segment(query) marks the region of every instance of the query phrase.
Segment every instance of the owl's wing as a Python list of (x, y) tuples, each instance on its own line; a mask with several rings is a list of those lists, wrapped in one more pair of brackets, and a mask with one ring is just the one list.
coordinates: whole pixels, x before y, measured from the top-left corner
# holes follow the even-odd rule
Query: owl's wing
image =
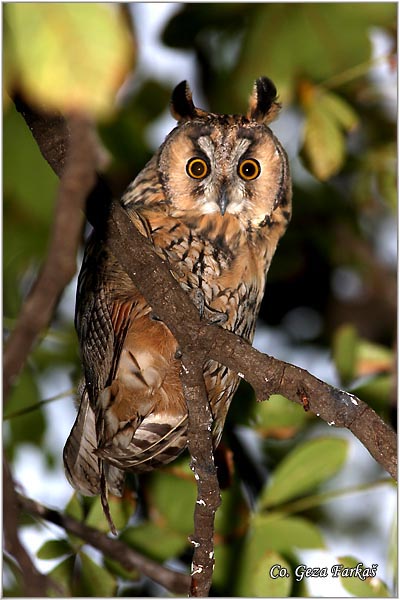
[[(118, 365), (122, 348), (130, 322), (130, 315), (137, 299), (137, 293), (130, 279), (115, 260), (108, 252), (94, 231), (87, 243), (84, 258), (78, 280), (75, 322), (81, 349), (81, 354), (90, 404), (95, 410), (98, 395), (114, 378)], [(148, 221), (140, 212), (140, 207), (127, 211), (134, 225), (142, 235), (152, 241), (151, 232)]]
[(87, 244), (78, 282), (75, 318), (75, 324), (79, 339), (86, 384), (91, 406), (95, 411), (98, 394), (105, 387), (114, 361), (115, 363), (114, 350), (115, 340), (118, 336), (118, 332), (114, 328), (111, 317), (112, 305), (109, 283), (105, 276), (107, 257), (106, 251), (97, 240), (96, 235), (93, 233)]
[(80, 405), (76, 419), (64, 449), (64, 462), (67, 478), (74, 487), (86, 495), (95, 495), (102, 492), (104, 476), (107, 480), (108, 487), (114, 495), (121, 495), (123, 487), (124, 473), (117, 468), (105, 465), (96, 454), (99, 444), (99, 430), (102, 426), (101, 419), (96, 418), (100, 410), (98, 402), (99, 394), (114, 376), (129, 323), (130, 304), (113, 302), (111, 285), (114, 278), (105, 277), (105, 270), (110, 261), (105, 251), (93, 234), (88, 242), (78, 282), (75, 323), (80, 343), (85, 382), (78, 394)]
[(100, 472), (99, 459), (94, 453), (97, 448), (97, 442), (95, 426), (95, 417), (94, 412), (90, 405), (86, 387), (82, 384), (78, 393), (80, 397), (80, 405), (76, 419), (65, 445), (63, 453), (64, 464), (66, 476), (71, 485), (85, 495), (90, 496), (98, 495), (100, 492)]

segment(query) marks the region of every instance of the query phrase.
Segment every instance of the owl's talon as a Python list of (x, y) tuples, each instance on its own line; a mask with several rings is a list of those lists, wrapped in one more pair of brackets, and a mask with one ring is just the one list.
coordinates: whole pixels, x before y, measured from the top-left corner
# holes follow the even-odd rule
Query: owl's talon
[(225, 313), (219, 312), (215, 312), (217, 313), (213, 315), (207, 320), (208, 324), (213, 325), (222, 325), (227, 322), (229, 316)]
[(203, 320), (205, 309), (205, 297), (203, 291), (199, 289), (193, 289), (189, 294), (192, 301), (195, 306), (199, 312), (201, 320), (202, 318)]
[(206, 320), (207, 324), (220, 325), (224, 324), (228, 319), (228, 314), (210, 308), (206, 305), (204, 292), (199, 289), (193, 289), (189, 294), (192, 301), (198, 310), (201, 318)]
[(150, 319), (154, 321), (162, 321), (162, 320), (158, 315), (153, 312), (151, 312), (150, 315)]

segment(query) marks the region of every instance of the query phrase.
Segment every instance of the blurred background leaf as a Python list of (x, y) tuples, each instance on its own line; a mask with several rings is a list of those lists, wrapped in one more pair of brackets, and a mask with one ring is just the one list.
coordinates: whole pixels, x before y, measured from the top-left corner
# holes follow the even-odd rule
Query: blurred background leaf
[(5, 62), (11, 65), (8, 75), (8, 85), (21, 91), (39, 106), (46, 106), (50, 110), (71, 111), (80, 109), (100, 117), (109, 114), (115, 106), (115, 95), (133, 65), (133, 46), (130, 31), (123, 17), (123, 13), (111, 4), (91, 3), (39, 3), (34, 5), (10, 3), (5, 14), (7, 24), (6, 33), (10, 38), (4, 48), (13, 54), (11, 58), (5, 57)]

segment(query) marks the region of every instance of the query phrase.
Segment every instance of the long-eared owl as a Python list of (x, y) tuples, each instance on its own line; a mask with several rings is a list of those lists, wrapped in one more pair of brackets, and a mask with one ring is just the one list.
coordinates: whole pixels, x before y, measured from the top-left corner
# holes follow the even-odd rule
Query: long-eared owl
[[(249, 342), (253, 339), (255, 324), (263, 294), (267, 271), (279, 240), (285, 231), (291, 216), (291, 183), (286, 152), (267, 125), (279, 112), (275, 86), (268, 78), (260, 78), (255, 82), (246, 116), (210, 113), (195, 107), (187, 82), (180, 83), (172, 93), (171, 112), (178, 123), (152, 158), (127, 189), (121, 201), (133, 224), (152, 244), (156, 253), (168, 263), (174, 276), (193, 301), (204, 319), (234, 332)], [(67, 478), (74, 487), (85, 495), (101, 495), (105, 506), (107, 490), (121, 496), (126, 469), (138, 473), (154, 469), (175, 459), (187, 445), (187, 409), (179, 376), (181, 364), (177, 356), (177, 342), (167, 327), (153, 315), (151, 308), (95, 231), (88, 241), (78, 284), (75, 324), (79, 337), (84, 376), (80, 389), (78, 414), (64, 449), (64, 461)], [(210, 360), (204, 367), (204, 378), (214, 422), (213, 431), (214, 447), (219, 443), (228, 409), (238, 384), (238, 375), (220, 364)]]

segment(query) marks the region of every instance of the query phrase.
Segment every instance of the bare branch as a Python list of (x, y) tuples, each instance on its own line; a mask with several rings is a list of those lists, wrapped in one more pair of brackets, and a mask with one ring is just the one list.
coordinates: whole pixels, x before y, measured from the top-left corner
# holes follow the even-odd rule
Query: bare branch
[(273, 394), (280, 394), (303, 406), (305, 410), (309, 410), (332, 426), (346, 428), (355, 435), (375, 459), (393, 478), (397, 481), (397, 436), (391, 427), (385, 423), (371, 407), (354, 395), (323, 382), (305, 370), (261, 353), (230, 332), (224, 331), (213, 341), (209, 356), (242, 374), (255, 391), (258, 401), (266, 400)]
[[(52, 235), (46, 260), (30, 292), (23, 305), (15, 327), (9, 337), (5, 346), (3, 380), (3, 394), (5, 398), (24, 364), (28, 355), (40, 332), (49, 324), (61, 293), (76, 271), (76, 257), (83, 225), (83, 211), (87, 196), (95, 181), (95, 165), (96, 155), (91, 126), (87, 120), (80, 116), (72, 116), (69, 121), (69, 127), (71, 142), (65, 161), (65, 168), (59, 169), (62, 173), (56, 206)], [(63, 131), (66, 131), (66, 126), (63, 122)]]
[(150, 559), (132, 549), (123, 542), (109, 537), (105, 534), (67, 515), (60, 513), (24, 496), (17, 494), (16, 499), (21, 509), (29, 514), (53, 523), (70, 533), (77, 536), (84, 541), (100, 551), (106, 556), (118, 562), (127, 570), (136, 569), (145, 575), (175, 594), (188, 594), (190, 583), (190, 576), (169, 569)]
[(212, 415), (209, 405), (203, 378), (203, 361), (196, 348), (193, 344), (190, 349), (186, 348), (182, 360), (181, 379), (188, 408), (189, 419), (188, 428), (188, 446), (191, 457), (191, 467), (197, 483), (197, 497), (194, 513), (194, 534), (189, 538), (194, 547), (191, 572), (191, 585), (190, 596), (195, 597), (207, 597), (211, 585), (214, 566), (214, 522), (215, 514), (221, 502), (218, 479), (214, 462), (212, 436)]
[(16, 108), (24, 118), (36, 141), (42, 154), (53, 170), (60, 178), (65, 166), (67, 153), (70, 142), (71, 133), (66, 120), (62, 115), (43, 113), (37, 112), (33, 110), (26, 104), (21, 96), (15, 95), (13, 99)]

